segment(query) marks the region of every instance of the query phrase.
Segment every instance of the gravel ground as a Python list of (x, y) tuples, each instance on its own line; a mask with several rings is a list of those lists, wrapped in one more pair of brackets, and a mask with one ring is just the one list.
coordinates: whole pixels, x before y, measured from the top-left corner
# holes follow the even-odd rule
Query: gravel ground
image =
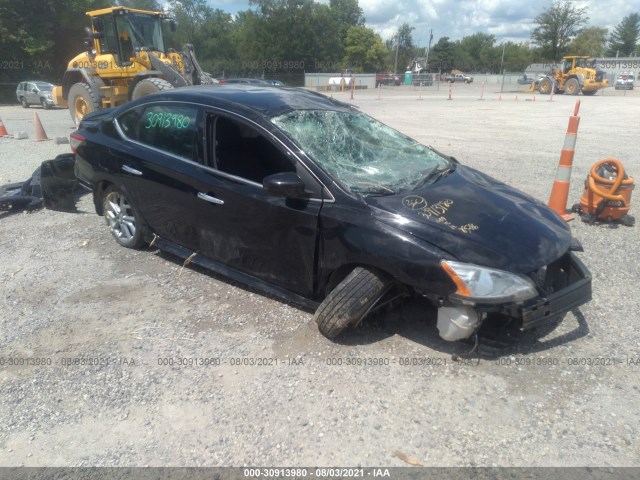
[[(312, 313), (288, 305), (181, 262), (154, 249), (134, 251), (118, 247), (93, 209), (90, 196), (83, 196), (76, 215), (44, 210), (28, 214), (0, 213), (0, 332), (0, 466), (405, 466), (409, 463), (438, 466), (640, 466), (640, 381), (640, 337), (636, 301), (640, 297), (638, 228), (571, 222), (571, 228), (586, 250), (581, 257), (593, 273), (593, 301), (538, 336), (524, 336), (499, 354), (456, 363), (450, 357), (469, 346), (441, 341), (437, 334), (434, 309), (415, 301), (362, 326), (335, 344), (320, 336), (312, 322)], [(569, 202), (578, 202), (589, 166), (603, 157), (621, 158), (630, 174), (640, 175), (638, 112), (640, 93), (609, 90), (594, 97), (543, 97), (521, 92), (498, 92), (499, 86), (485, 87), (475, 85), (453, 86), (451, 101), (446, 87), (418, 90), (408, 87), (356, 92), (354, 101), (342, 93), (333, 94), (412, 136), (541, 199), (548, 199), (569, 117), (578, 98), (581, 118)], [(0, 138), (0, 184), (27, 179), (40, 162), (69, 151), (69, 145)], [(49, 137), (66, 136), (74, 128), (67, 111), (0, 106), (0, 117), (11, 135), (23, 129), (33, 138), (33, 114), (37, 111)], [(208, 359), (201, 365), (179, 365), (181, 359)], [(9, 365), (16, 359), (26, 359), (27, 364)], [(407, 358), (423, 365), (404, 365)]]

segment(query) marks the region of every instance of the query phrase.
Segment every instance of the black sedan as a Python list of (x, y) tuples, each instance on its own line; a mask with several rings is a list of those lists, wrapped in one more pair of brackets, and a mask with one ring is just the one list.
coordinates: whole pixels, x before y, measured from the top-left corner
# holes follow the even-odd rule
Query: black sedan
[(299, 89), (241, 85), (184, 88), (155, 94), (113, 109), (87, 114), (71, 138), (76, 157), (76, 175), (81, 184), (92, 190), (97, 213), (103, 215), (117, 243), (136, 249), (152, 242), (155, 246), (282, 299), (316, 309), (315, 318), (321, 332), (330, 339), (361, 322), (365, 316), (395, 298), (416, 295), (430, 300), (438, 309), (437, 325), (441, 336), (449, 341), (472, 337), (489, 314), (526, 329), (559, 317), (591, 299), (591, 274), (574, 253), (576, 244), (562, 219), (542, 203), (439, 152), (412, 139), (345, 104), (319, 94)]

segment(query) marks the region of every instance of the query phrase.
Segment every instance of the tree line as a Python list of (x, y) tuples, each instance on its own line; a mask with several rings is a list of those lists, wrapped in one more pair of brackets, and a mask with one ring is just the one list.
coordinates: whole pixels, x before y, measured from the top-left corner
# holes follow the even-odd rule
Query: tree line
[[(165, 29), (166, 46), (178, 50), (186, 43), (191, 43), (203, 68), (217, 77), (301, 74), (305, 72), (334, 72), (349, 68), (355, 72), (402, 71), (417, 57), (429, 57), (429, 70), (434, 72), (455, 69), (480, 73), (521, 72), (531, 63), (549, 63), (557, 61), (565, 54), (626, 57), (640, 55), (640, 14), (634, 13), (624, 17), (612, 31), (589, 25), (588, 11), (569, 1), (558, 1), (535, 17), (530, 42), (504, 42), (497, 45), (495, 36), (478, 32), (455, 41), (443, 35), (428, 46), (417, 46), (414, 39), (415, 28), (407, 23), (400, 26), (392, 37), (385, 41), (368, 26), (357, 0), (330, 0), (326, 3), (310, 0), (250, 0), (250, 8), (235, 15), (210, 6), (206, 0), (168, 0), (168, 14), (176, 20), (176, 32)], [(2, 82), (18, 81), (30, 77), (58, 81), (71, 58), (85, 49), (83, 28), (90, 23), (85, 11), (119, 5), (148, 10), (162, 10), (163, 1), (150, 0), (0, 0), (0, 42)]]

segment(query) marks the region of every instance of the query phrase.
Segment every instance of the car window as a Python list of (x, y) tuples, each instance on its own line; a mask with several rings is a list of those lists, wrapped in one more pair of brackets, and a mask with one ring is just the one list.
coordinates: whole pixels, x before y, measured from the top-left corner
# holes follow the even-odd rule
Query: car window
[(137, 128), (138, 121), (142, 112), (142, 108), (136, 108), (128, 111), (121, 115), (117, 118), (117, 122), (125, 136), (133, 140), (138, 140)]
[(264, 178), (275, 173), (290, 172), (296, 172), (296, 167), (293, 161), (281, 150), (254, 128), (237, 120), (221, 116), (211, 116), (208, 122), (214, 122), (215, 128), (215, 156), (215, 165), (220, 171), (261, 184)]
[(190, 106), (167, 104), (149, 106), (143, 110), (136, 124), (137, 141), (193, 161), (198, 158), (197, 154), (196, 141), (198, 108)]

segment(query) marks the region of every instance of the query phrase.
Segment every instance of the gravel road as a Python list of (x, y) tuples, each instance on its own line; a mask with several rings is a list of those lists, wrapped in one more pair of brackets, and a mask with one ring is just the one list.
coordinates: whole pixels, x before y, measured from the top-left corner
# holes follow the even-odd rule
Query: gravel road
[[(336, 343), (323, 339), (312, 322), (312, 314), (242, 287), (151, 248), (136, 252), (116, 246), (88, 196), (83, 196), (77, 214), (40, 210), (31, 214), (0, 212), (0, 466), (407, 466), (411, 463), (429, 466), (640, 466), (640, 339), (637, 302), (640, 292), (638, 228), (570, 223), (585, 250), (581, 257), (593, 273), (593, 301), (536, 337), (525, 335), (499, 354), (461, 362), (450, 360), (469, 346), (441, 341), (437, 334), (434, 309), (415, 301), (362, 326)], [(569, 203), (578, 202), (589, 166), (603, 157), (621, 158), (630, 174), (640, 176), (638, 108), (640, 93), (607, 91), (594, 97), (543, 97), (521, 92), (498, 92), (499, 86), (487, 86), (480, 101), (481, 85), (454, 86), (450, 101), (445, 87), (420, 90), (402, 87), (334, 96), (351, 102), (382, 121), (542, 200), (548, 199), (570, 115), (578, 98), (581, 116)], [(0, 140), (0, 185), (26, 179), (42, 161), (69, 151), (69, 145), (4, 138)], [(0, 117), (11, 135), (23, 129), (33, 138), (33, 114), (37, 111), (49, 137), (67, 136), (74, 127), (67, 111), (3, 106)]]

